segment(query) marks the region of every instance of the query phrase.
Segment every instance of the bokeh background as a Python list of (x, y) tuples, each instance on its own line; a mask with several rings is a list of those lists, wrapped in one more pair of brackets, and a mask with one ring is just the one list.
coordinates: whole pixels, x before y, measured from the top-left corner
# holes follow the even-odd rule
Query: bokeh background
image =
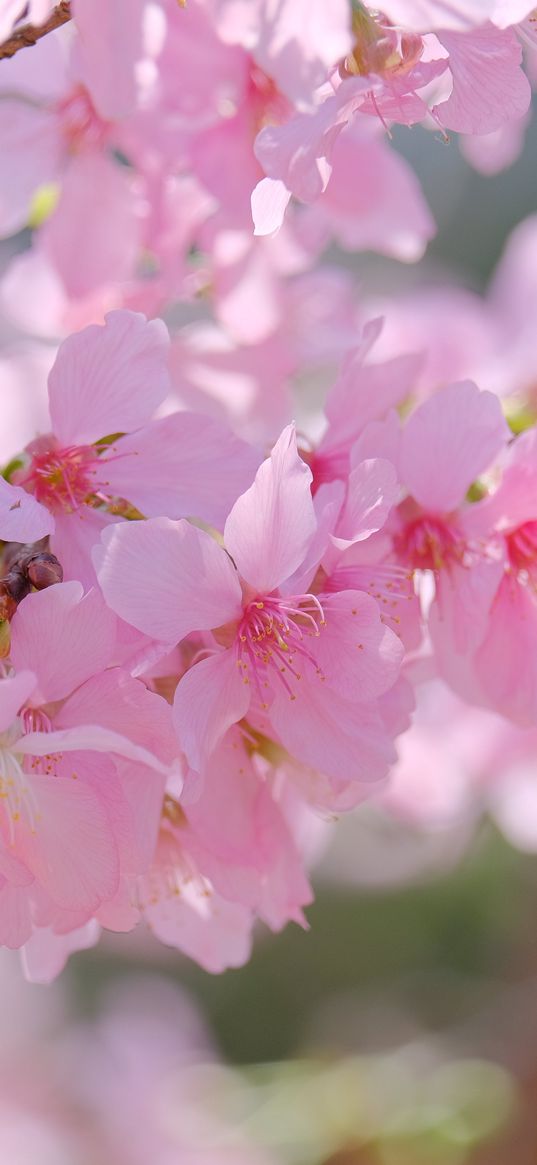
[[(23, 983), (16, 956), (3, 951), (0, 963), (0, 1165), (378, 1165), (533, 1165), (537, 1160), (537, 858), (510, 846), (490, 819), (458, 820), (426, 832), (392, 821), (366, 806), (342, 822), (321, 823), (312, 877), (317, 899), (308, 912), (309, 932), (292, 926), (279, 936), (261, 932), (250, 964), (215, 978), (142, 935), (108, 937), (96, 948), (74, 956), (59, 981), (48, 989)], [(395, 145), (412, 161), (440, 227), (424, 261), (411, 268), (370, 256), (329, 256), (349, 267), (362, 289), (382, 296), (441, 276), (482, 293), (513, 226), (537, 209), (535, 178), (537, 127), (532, 125), (522, 156), (508, 172), (483, 178), (469, 167), (454, 144), (419, 130), (396, 130)], [(447, 742), (438, 734), (439, 754)]]

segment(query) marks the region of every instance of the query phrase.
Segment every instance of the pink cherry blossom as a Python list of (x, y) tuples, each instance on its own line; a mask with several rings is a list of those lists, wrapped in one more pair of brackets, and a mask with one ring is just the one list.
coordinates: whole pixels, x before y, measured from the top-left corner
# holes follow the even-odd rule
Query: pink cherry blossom
[[(186, 524), (157, 521), (110, 531), (95, 554), (100, 583), (108, 603), (141, 630), (173, 644), (193, 631), (215, 629), (212, 651), (187, 672), (179, 684), (174, 703), (175, 720), (182, 747), (193, 768), (199, 772), (227, 729), (247, 715), (267, 716), (284, 746), (307, 764), (317, 764), (325, 772), (368, 781), (382, 775), (392, 747), (375, 702), (395, 682), (402, 654), (398, 638), (382, 624), (376, 602), (362, 592), (346, 591), (334, 595), (289, 593), (287, 582), (304, 560), (317, 528), (310, 488), (311, 472), (297, 454), (293, 428), (286, 429), (249, 490), (237, 500), (226, 522), (224, 534), (227, 553), (204, 533)], [(137, 565), (149, 555), (154, 563), (152, 589), (147, 590)]]
[[(177, 414), (150, 422), (151, 416), (167, 395), (168, 379), (166, 364), (168, 337), (162, 321), (147, 322), (142, 316), (128, 311), (108, 314), (104, 327), (92, 326), (63, 342), (49, 377), (49, 403), (53, 433), (36, 438), (26, 449), (24, 467), (16, 472), (15, 480), (37, 499), (24, 501), (41, 515), (42, 533), (30, 533), (31, 539), (52, 531), (50, 519), (44, 519), (43, 506), (53, 515), (53, 548), (62, 563), (66, 576), (93, 582), (89, 553), (103, 526), (118, 520), (129, 504), (149, 514), (169, 513), (171, 517), (193, 514), (218, 525), (259, 462), (256, 453), (217, 422), (192, 414)], [(22, 541), (29, 538), (23, 519), (26, 510), (17, 509), (10, 536)], [(15, 500), (25, 493), (18, 488), (13, 495)], [(129, 434), (110, 441), (118, 432)]]
[(147, 843), (139, 836), (131, 790), (146, 783), (144, 831), (156, 830), (165, 780), (177, 750), (170, 735), (169, 712), (166, 703), (116, 668), (105, 671), (114, 647), (115, 620), (95, 590), (84, 596), (79, 582), (60, 584), (24, 599), (13, 619), (11, 657), (16, 671), (0, 679), (2, 710), (0, 857), (1, 873), (0, 908), (2, 943), (19, 947), (29, 939), (35, 924), (65, 935), (88, 922), (100, 903), (115, 895), (122, 868), (142, 870), (146, 861)]
[(535, 601), (537, 515), (535, 509), (535, 433), (533, 429), (514, 440), (504, 459), (503, 473), (498, 488), (472, 507), (469, 517), (469, 528), (474, 538), (482, 543), (487, 539), (495, 545), (497, 564), (494, 587), (485, 608), (487, 618), (459, 680), (448, 633), (436, 630), (440, 668), (457, 690), (459, 682), (470, 689), (476, 702), (485, 704), (524, 726), (533, 724), (537, 705), (537, 682), (532, 645), (537, 633), (537, 608)]

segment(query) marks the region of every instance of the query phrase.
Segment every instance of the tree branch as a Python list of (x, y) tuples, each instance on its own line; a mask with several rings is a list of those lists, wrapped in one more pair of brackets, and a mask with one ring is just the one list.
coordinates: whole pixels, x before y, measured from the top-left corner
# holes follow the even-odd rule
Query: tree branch
[(68, 22), (71, 18), (71, 5), (70, 0), (59, 0), (46, 22), (42, 25), (38, 26), (30, 24), (22, 25), (15, 29), (9, 38), (0, 45), (0, 60), (13, 57), (20, 49), (33, 46), (43, 37)]

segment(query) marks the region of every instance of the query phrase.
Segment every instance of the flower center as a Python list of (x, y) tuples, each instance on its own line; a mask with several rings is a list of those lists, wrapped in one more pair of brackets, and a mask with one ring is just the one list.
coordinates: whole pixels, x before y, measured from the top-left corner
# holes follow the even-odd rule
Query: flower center
[(353, 10), (352, 27), (355, 39), (353, 50), (340, 67), (342, 77), (375, 74), (386, 78), (408, 72), (420, 59), (423, 51), (423, 42), (420, 36), (409, 33), (401, 34), (385, 20), (377, 20), (361, 3), (357, 3)]
[(320, 630), (325, 624), (323, 608), (317, 597), (311, 594), (298, 596), (257, 598), (247, 603), (238, 627), (237, 643), (238, 647), (238, 663), (245, 683), (254, 682), (263, 708), (268, 707), (264, 694), (275, 677), (283, 684), (291, 699), (296, 699), (294, 688), (301, 677), (300, 666), (306, 663), (312, 664), (317, 675), (322, 678), (322, 672), (307, 645), (306, 639), (320, 636)]
[(508, 556), (511, 567), (534, 585), (537, 585), (537, 521), (528, 521), (507, 535), (506, 539)]
[(32, 459), (28, 468), (13, 476), (13, 481), (32, 493), (38, 501), (50, 509), (73, 513), (94, 490), (92, 479), (95, 475), (98, 459), (95, 449), (90, 446), (74, 446), (61, 449), (56, 448), (46, 439), (39, 439), (27, 447)]
[(463, 545), (457, 532), (441, 519), (428, 515), (424, 515), (408, 523), (395, 540), (396, 551), (415, 569), (426, 569), (437, 571), (445, 567), (451, 561), (462, 561)]

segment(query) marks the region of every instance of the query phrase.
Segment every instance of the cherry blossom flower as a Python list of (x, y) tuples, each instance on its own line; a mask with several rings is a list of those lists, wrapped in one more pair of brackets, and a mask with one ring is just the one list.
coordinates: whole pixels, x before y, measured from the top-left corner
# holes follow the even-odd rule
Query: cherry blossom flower
[(105, 671), (115, 640), (115, 621), (95, 590), (84, 596), (79, 582), (59, 584), (22, 601), (13, 622), (11, 657), (15, 671), (0, 679), (2, 710), (0, 842), (1, 854), (0, 923), (2, 943), (17, 948), (30, 938), (34, 925), (64, 934), (79, 929), (92, 917), (99, 904), (116, 893), (121, 869), (142, 868), (147, 846), (138, 841), (132, 798), (136, 784), (146, 783), (144, 828), (151, 836), (151, 799), (156, 806), (157, 820), (164, 785), (175, 750), (166, 742), (167, 704), (120, 670)]
[[(26, 449), (22, 466), (12, 477), (39, 501), (40, 507), (46, 506), (54, 519), (52, 546), (63, 567), (66, 578), (78, 578), (90, 585), (94, 580), (89, 553), (104, 525), (118, 521), (132, 508), (149, 514), (194, 515), (218, 525), (258, 462), (257, 454), (217, 422), (189, 413), (177, 414), (150, 422), (150, 418), (167, 394), (169, 384), (166, 363), (169, 337), (162, 321), (147, 322), (141, 315), (127, 311), (108, 314), (104, 327), (92, 326), (66, 340), (61, 347), (49, 377), (49, 403), (53, 434), (36, 438)], [(21, 510), (10, 536), (22, 541), (28, 538), (23, 520), (26, 510)], [(42, 522), (44, 534), (52, 530)]]
[[(200, 771), (227, 729), (247, 715), (266, 716), (283, 745), (302, 761), (341, 778), (342, 774), (366, 782), (382, 776), (393, 750), (375, 701), (395, 683), (402, 655), (400, 640), (382, 623), (376, 602), (364, 592), (346, 591), (328, 595), (289, 591), (288, 582), (305, 560), (318, 528), (310, 491), (311, 473), (297, 453), (293, 427), (285, 430), (248, 491), (237, 500), (223, 529), (227, 552), (204, 533), (188, 524), (158, 520), (110, 531), (94, 554), (100, 583), (108, 603), (141, 631), (172, 644), (192, 632), (213, 629), (213, 649), (187, 672), (178, 685), (174, 703), (175, 722), (183, 749), (193, 769)], [(153, 564), (151, 591), (145, 586), (138, 564), (150, 557)]]

